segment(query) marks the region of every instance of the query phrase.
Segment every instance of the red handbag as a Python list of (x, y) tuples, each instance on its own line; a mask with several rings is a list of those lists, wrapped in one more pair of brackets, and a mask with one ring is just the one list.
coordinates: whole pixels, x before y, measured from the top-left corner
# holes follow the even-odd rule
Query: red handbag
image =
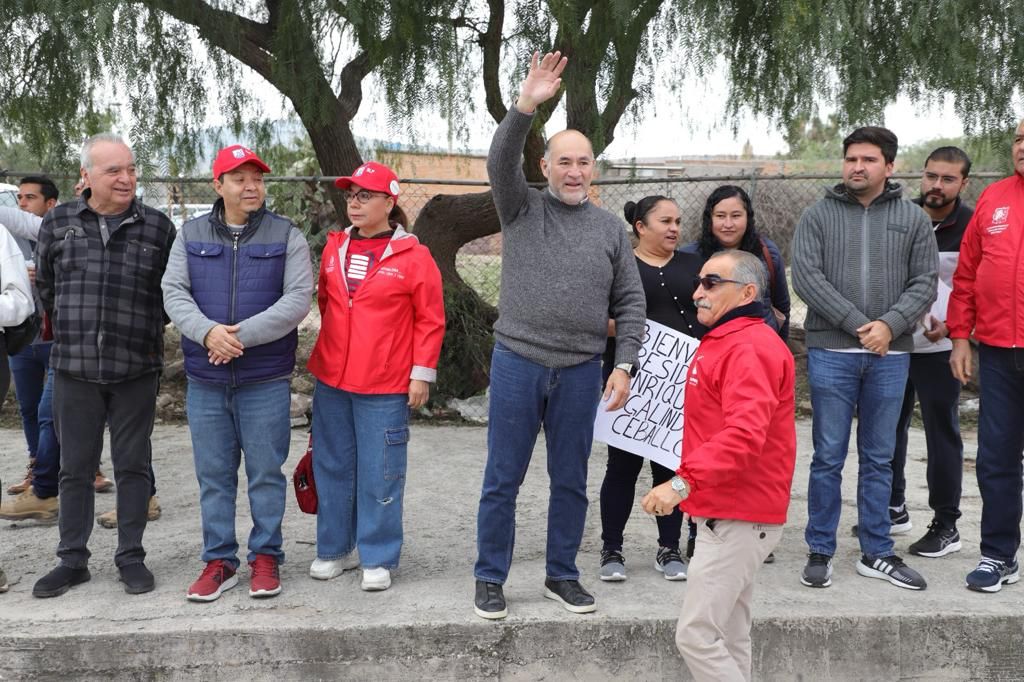
[(314, 478), (312, 462), (313, 446), (313, 436), (311, 432), (307, 449), (297, 465), (293, 475), (293, 484), (298, 505), (301, 511), (310, 514), (316, 514), (318, 506), (318, 497)]

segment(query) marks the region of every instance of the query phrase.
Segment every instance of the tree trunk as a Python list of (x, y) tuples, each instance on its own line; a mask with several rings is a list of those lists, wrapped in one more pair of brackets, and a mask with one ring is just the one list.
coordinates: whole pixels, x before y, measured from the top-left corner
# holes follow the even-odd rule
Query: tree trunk
[(487, 388), (490, 354), (493, 343), (492, 330), (498, 311), (486, 302), (462, 279), (456, 268), (456, 256), (459, 250), (470, 241), (497, 233), (500, 227), (490, 192), (459, 195), (436, 195), (421, 209), (413, 230), (423, 244), (429, 247), (443, 277), (446, 314), (446, 334), (438, 370), (437, 397), (465, 399)]

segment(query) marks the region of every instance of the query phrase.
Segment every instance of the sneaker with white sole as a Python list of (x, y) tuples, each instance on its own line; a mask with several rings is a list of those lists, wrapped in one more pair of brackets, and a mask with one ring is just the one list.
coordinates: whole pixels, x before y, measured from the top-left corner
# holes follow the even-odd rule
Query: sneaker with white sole
[(937, 558), (962, 550), (962, 545), (958, 531), (955, 527), (948, 527), (934, 520), (929, 526), (925, 535), (920, 539), (909, 546), (908, 550), (911, 554), (931, 558)]
[(802, 584), (809, 587), (824, 588), (831, 586), (832, 568), (832, 557), (825, 554), (812, 552), (808, 556), (808, 561), (802, 571), (800, 580)]
[(857, 573), (862, 576), (886, 580), (896, 586), (912, 590), (924, 590), (927, 586), (925, 579), (916, 571), (905, 565), (901, 558), (895, 554), (890, 556), (874, 559), (863, 557), (856, 564)]
[(380, 567), (374, 568), (364, 568), (362, 576), (361, 589), (365, 591), (382, 591), (388, 589), (391, 585), (391, 573), (389, 569)]
[(565, 609), (573, 613), (582, 614), (596, 611), (596, 603), (594, 597), (582, 587), (578, 580), (553, 580), (549, 578), (545, 580), (545, 596), (562, 604)]
[(687, 580), (687, 568), (686, 564), (683, 560), (678, 548), (659, 547), (656, 557), (655, 568), (658, 572), (661, 572), (666, 580), (675, 581)]
[(621, 552), (617, 550), (603, 549), (601, 555), (600, 580), (608, 582), (619, 582), (627, 580), (624, 557)]
[(234, 566), (225, 560), (210, 560), (207, 564), (198, 579), (188, 588), (186, 597), (189, 601), (200, 602), (209, 602), (217, 600), (223, 592), (237, 586), (238, 580)]
[(966, 585), (969, 590), (992, 593), (1000, 591), (1003, 584), (1013, 584), (1019, 582), (1019, 566), (1016, 560), (1011, 563), (985, 557), (982, 558), (978, 565), (966, 578)]
[(352, 552), (347, 555), (338, 559), (332, 560), (328, 560), (317, 558), (313, 561), (310, 567), (309, 572), (310, 577), (317, 580), (328, 580), (340, 575), (346, 570), (354, 569), (359, 567), (359, 558), (355, 552)]

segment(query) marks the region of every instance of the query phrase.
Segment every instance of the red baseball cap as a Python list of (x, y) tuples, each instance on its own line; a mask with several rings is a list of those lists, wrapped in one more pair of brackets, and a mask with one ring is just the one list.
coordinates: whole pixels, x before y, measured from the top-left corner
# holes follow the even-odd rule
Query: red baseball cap
[(265, 173), (271, 172), (269, 166), (251, 150), (241, 145), (236, 144), (224, 148), (219, 151), (213, 163), (213, 178), (220, 178), (223, 174), (231, 171), (246, 163), (253, 163)]
[(378, 162), (370, 161), (358, 167), (351, 176), (340, 177), (335, 180), (336, 187), (347, 190), (351, 185), (355, 184), (367, 190), (389, 194), (393, 198), (397, 198), (400, 192), (400, 188), (397, 176), (392, 169)]

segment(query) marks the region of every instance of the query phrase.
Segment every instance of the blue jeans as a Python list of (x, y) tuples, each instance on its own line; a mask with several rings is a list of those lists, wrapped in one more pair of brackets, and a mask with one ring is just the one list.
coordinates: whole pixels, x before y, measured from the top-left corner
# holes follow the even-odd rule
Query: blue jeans
[(238, 567), (235, 515), (239, 466), (243, 452), (253, 526), (248, 539), (248, 561), (252, 562), (257, 554), (272, 555), (280, 562), (284, 561), (281, 526), (287, 489), (286, 479), (281, 469), (288, 456), (290, 444), (290, 386), (287, 378), (235, 387), (189, 380), (186, 404), (187, 414), (193, 445), (195, 468), (199, 484), (204, 547), (201, 559), (205, 562), (220, 559)]
[(408, 394), (363, 394), (337, 389), (318, 381), (313, 400), (313, 468), (318, 497), (317, 528), (317, 558), (336, 561), (358, 547), (361, 565), (365, 568), (394, 568), (398, 567), (403, 540), (403, 503), (409, 435)]
[[(31, 457), (37, 456), (40, 435), (39, 408), (44, 386), (48, 373), (51, 342), (31, 344), (15, 355), (7, 357), (14, 384), (28, 450)], [(52, 416), (49, 425), (52, 434)]]
[(540, 428), (544, 428), (547, 447), (547, 468), (550, 481), (546, 554), (546, 576), (555, 580), (575, 580), (580, 577), (575, 561), (582, 538), (588, 503), (586, 485), (594, 422), (601, 393), (601, 364), (599, 356), (577, 365), (564, 368), (549, 368), (531, 361), (496, 343), (492, 353), (488, 439), (488, 454), (478, 512), (478, 556), (473, 574), (479, 580), (503, 585), (510, 569), (515, 537), (516, 496), (525, 477)]
[(1003, 561), (1013, 561), (1021, 543), (1022, 495), (1022, 452), (1024, 448), (1024, 349), (1002, 348), (979, 344), (980, 407), (976, 471), (982, 502), (981, 531), (981, 555)]
[(852, 421), (855, 411), (858, 417), (857, 440), (859, 470), (857, 491), (858, 529), (861, 552), (869, 559), (886, 557), (893, 553), (888, 506), (892, 484), (892, 463), (897, 425), (908, 377), (909, 354), (879, 356), (871, 353), (841, 353), (812, 347), (808, 352), (808, 372), (813, 413), (812, 439), (814, 449), (808, 487), (808, 523), (804, 536), (810, 552), (834, 556), (836, 549), (836, 533), (840, 517), (842, 471), (847, 455)]

